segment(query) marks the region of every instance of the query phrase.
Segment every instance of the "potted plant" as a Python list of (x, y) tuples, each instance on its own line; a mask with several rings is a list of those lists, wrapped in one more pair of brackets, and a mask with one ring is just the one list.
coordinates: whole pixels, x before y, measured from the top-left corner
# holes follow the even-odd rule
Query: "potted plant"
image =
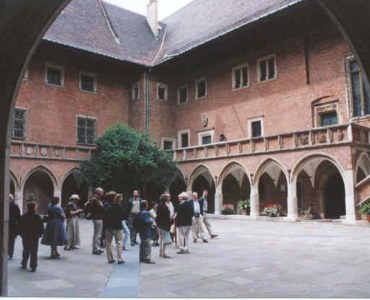
[(230, 204), (224, 204), (222, 207), (221, 214), (226, 215), (230, 215), (234, 214), (234, 205)]
[(276, 203), (268, 203), (265, 207), (263, 211), (263, 213), (270, 217), (279, 217), (282, 209), (282, 206), (280, 204)]
[(239, 203), (240, 207), (242, 210), (242, 214), (245, 215), (249, 215), (250, 211), (250, 200), (248, 199), (244, 199), (246, 200), (240, 200)]
[(361, 204), (358, 210), (362, 215), (366, 216), (366, 219), (369, 223), (370, 221), (370, 202), (366, 202), (366, 203)]

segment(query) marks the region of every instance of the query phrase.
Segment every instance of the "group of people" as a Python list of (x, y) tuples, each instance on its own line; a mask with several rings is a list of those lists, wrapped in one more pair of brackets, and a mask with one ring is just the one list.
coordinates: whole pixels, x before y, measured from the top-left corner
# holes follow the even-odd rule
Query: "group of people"
[[(71, 195), (66, 206), (61, 206), (59, 197), (53, 197), (49, 205), (47, 214), (42, 218), (36, 212), (36, 205), (34, 201), (27, 202), (27, 212), (21, 216), (19, 209), (14, 202), (14, 197), (10, 194), (9, 259), (13, 257), (15, 239), (18, 234), (22, 237), (23, 251), (21, 266), (25, 270), (29, 257), (31, 271), (35, 272), (37, 267), (37, 255), (39, 238), (42, 244), (51, 246), (51, 259), (59, 258), (58, 246), (64, 246), (64, 250), (75, 250), (80, 245), (79, 218), (82, 212), (93, 223), (92, 254), (97, 255), (103, 254), (105, 249), (108, 263), (124, 264), (123, 251), (127, 249), (127, 243), (130, 236), (131, 247), (139, 244), (136, 235), (140, 235), (140, 262), (151, 264), (155, 263), (152, 259), (152, 246), (159, 246), (159, 257), (164, 258), (170, 258), (167, 252), (167, 246), (175, 241), (178, 254), (190, 253), (189, 244), (191, 231), (194, 244), (200, 239), (205, 243), (208, 243), (207, 231), (211, 238), (217, 237), (212, 228), (207, 217), (208, 203), (208, 191), (204, 190), (202, 198), (198, 199), (198, 194), (194, 191), (190, 197), (185, 191), (178, 195), (178, 204), (172, 205), (170, 193), (161, 194), (159, 201), (150, 203), (150, 208), (148, 201), (140, 198), (139, 192), (135, 190), (131, 198), (124, 200), (123, 195), (113, 191), (107, 193), (101, 188), (97, 188), (93, 196), (80, 208), (80, 197), (76, 194)], [(113, 238), (116, 246), (116, 261), (114, 258), (112, 246)], [(46, 223), (45, 230), (42, 223)]]

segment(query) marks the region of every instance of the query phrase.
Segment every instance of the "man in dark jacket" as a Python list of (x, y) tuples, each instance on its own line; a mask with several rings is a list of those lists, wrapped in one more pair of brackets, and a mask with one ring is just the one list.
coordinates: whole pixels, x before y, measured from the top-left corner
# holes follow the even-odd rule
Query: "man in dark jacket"
[(179, 204), (177, 209), (176, 224), (177, 230), (176, 228), (177, 239), (178, 245), (180, 249), (176, 254), (182, 254), (189, 253), (189, 242), (192, 224), (192, 219), (194, 212), (192, 200), (188, 200), (189, 196), (185, 191), (178, 196)]
[(147, 210), (148, 206), (148, 202), (145, 200), (141, 200), (141, 210), (137, 217), (139, 219), (135, 222), (136, 230), (139, 232), (141, 241), (140, 246), (140, 262), (142, 262), (150, 264), (154, 264), (156, 262), (151, 261), (151, 245), (152, 229), (153, 221), (150, 216), (149, 212)]
[(37, 259), (38, 245), (39, 239), (43, 235), (44, 231), (43, 223), (41, 218), (36, 212), (36, 203), (32, 201), (27, 203), (27, 213), (23, 214), (18, 224), (17, 228), (19, 233), (22, 238), (23, 248), (23, 252), (21, 266), (22, 269), (26, 269), (29, 256), (31, 256), (30, 261), (30, 267), (32, 272), (35, 272), (37, 267)]
[(9, 259), (13, 259), (15, 241), (17, 234), (17, 224), (19, 221), (21, 217), (20, 210), (17, 204), (15, 204), (14, 197), (12, 194), (9, 194), (9, 232), (8, 249), (8, 253)]

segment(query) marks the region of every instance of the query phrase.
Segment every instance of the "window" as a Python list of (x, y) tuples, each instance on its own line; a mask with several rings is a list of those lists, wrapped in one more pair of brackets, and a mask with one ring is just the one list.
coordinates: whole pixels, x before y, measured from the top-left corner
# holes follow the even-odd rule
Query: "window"
[(77, 117), (77, 141), (78, 143), (89, 144), (93, 144), (96, 134), (95, 135), (96, 129), (96, 119), (94, 118), (84, 117), (80, 116), (82, 117)]
[(198, 134), (198, 143), (199, 145), (203, 145), (212, 144), (213, 143), (214, 131), (215, 130), (208, 130), (210, 131), (206, 131), (200, 132)]
[(134, 100), (139, 100), (140, 98), (140, 84), (141, 83), (137, 82), (133, 84), (132, 83), (131, 90), (131, 99)]
[(20, 139), (24, 139), (25, 137), (25, 132), (26, 114), (26, 110), (24, 109), (15, 108), (14, 113), (13, 121), (12, 134), (12, 138)]
[(273, 56), (269, 56), (258, 60), (258, 74), (259, 82), (267, 81), (268, 80), (275, 79), (276, 77), (276, 60), (274, 54)]
[(64, 85), (64, 69), (61, 67), (49, 65), (47, 65), (46, 68), (46, 83), (53, 85), (62, 86)]
[(249, 69), (247, 64), (244, 65), (240, 66), (239, 66), (233, 69), (233, 75), (232, 79), (233, 85), (233, 89), (238, 89), (249, 86)]
[(349, 75), (350, 91), (350, 95), (351, 103), (350, 101), (351, 111), (351, 117), (358, 117), (370, 114), (370, 100), (369, 96), (366, 91), (363, 81), (362, 73), (360, 72), (360, 68), (358, 63), (353, 57), (349, 57), (347, 63), (347, 68)]
[(207, 88), (206, 79), (204, 78), (196, 81), (196, 99), (198, 99), (203, 98), (207, 96)]
[(190, 136), (190, 131), (188, 130), (183, 130), (185, 131), (180, 131), (178, 134), (179, 148), (184, 148), (189, 147), (190, 143), (189, 144)]
[(80, 73), (80, 88), (82, 91), (95, 92), (96, 92), (97, 88), (97, 80), (96, 75), (89, 74), (85, 73)]
[(321, 114), (320, 113), (321, 125), (322, 126), (327, 126), (336, 125), (338, 122), (337, 112), (335, 111), (330, 112)]
[(162, 138), (162, 149), (165, 150), (173, 150), (175, 147), (175, 139), (173, 138)]
[(168, 87), (167, 85), (162, 83), (158, 83), (157, 86), (157, 99), (162, 100), (167, 100), (168, 98)]
[(188, 100), (188, 88), (187, 86), (183, 86), (178, 89), (178, 103), (181, 104), (186, 103)]
[(248, 125), (249, 137), (251, 138), (255, 138), (263, 136), (263, 125), (262, 118), (256, 118), (248, 120)]

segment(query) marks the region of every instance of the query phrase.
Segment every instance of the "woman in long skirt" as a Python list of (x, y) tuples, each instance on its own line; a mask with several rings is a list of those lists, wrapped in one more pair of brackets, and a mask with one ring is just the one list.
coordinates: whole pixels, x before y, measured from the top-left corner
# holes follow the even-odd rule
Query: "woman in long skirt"
[(59, 206), (60, 201), (59, 197), (53, 197), (49, 205), (48, 210), (47, 224), (46, 226), (44, 235), (41, 241), (41, 244), (46, 245), (51, 245), (51, 254), (50, 258), (59, 258), (60, 255), (57, 250), (57, 246), (63, 246), (67, 244), (67, 240), (66, 233), (64, 225), (64, 221), (66, 217), (64, 212), (60, 205)]
[(78, 201), (80, 200), (79, 195), (75, 194), (74, 194), (69, 198), (70, 202), (67, 205), (66, 209), (67, 225), (67, 246), (63, 249), (68, 250), (78, 249), (77, 248), (76, 246), (80, 245), (80, 241), (79, 218), (79, 214), (84, 211), (83, 210), (78, 208)]

